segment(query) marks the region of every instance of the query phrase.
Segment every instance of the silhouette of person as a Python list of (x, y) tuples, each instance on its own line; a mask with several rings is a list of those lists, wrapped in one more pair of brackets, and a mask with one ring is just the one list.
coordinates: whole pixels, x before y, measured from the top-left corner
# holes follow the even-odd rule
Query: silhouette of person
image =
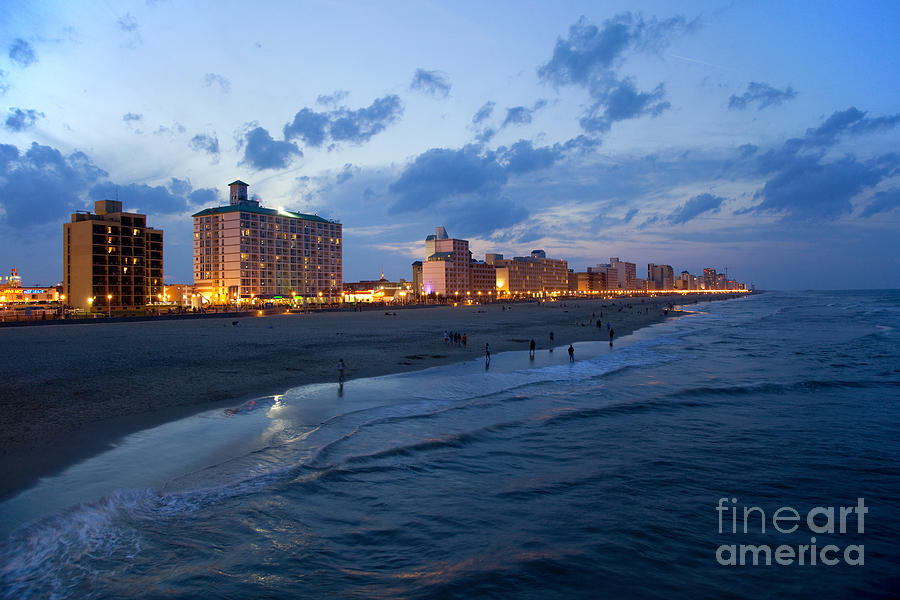
[(535, 340), (533, 338), (530, 342), (530, 344), (529, 355), (531, 359), (534, 359), (536, 344)]
[(574, 349), (573, 345), (570, 344), (570, 345), (568, 349), (568, 353), (570, 362), (574, 362)]
[(611, 329), (609, 331), (609, 340), (610, 338), (609, 345), (611, 346), (613, 345), (614, 331), (615, 330)]
[(343, 384), (344, 380), (344, 376), (345, 364), (342, 358), (339, 359), (337, 367), (338, 371), (338, 379), (340, 384)]

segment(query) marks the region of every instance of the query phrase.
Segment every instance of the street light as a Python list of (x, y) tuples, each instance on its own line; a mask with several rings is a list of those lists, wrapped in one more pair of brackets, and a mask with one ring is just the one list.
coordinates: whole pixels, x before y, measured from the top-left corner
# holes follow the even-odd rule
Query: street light
[(113, 296), (110, 294), (107, 295), (108, 303), (108, 315), (111, 319), (111, 300)]

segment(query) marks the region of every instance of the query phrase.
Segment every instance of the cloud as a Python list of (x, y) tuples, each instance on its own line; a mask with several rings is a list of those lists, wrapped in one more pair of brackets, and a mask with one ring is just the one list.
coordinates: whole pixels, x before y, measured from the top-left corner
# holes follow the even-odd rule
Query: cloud
[(900, 114), (874, 118), (867, 118), (865, 112), (859, 110), (855, 107), (851, 107), (846, 110), (834, 112), (823, 124), (816, 128), (807, 129), (803, 144), (810, 146), (828, 146), (836, 143), (838, 136), (844, 134), (859, 135), (892, 128), (900, 122)]
[(328, 114), (316, 112), (308, 108), (304, 108), (297, 112), (292, 122), (284, 126), (283, 133), (286, 140), (299, 139), (303, 140), (308, 145), (314, 147), (320, 147), (324, 142), (327, 136), (327, 130), (330, 123), (330, 118)]
[(9, 89), (9, 85), (6, 80), (8, 73), (0, 68), (0, 96), (5, 95)]
[(507, 109), (507, 114), (501, 126), (503, 128), (511, 124), (519, 125), (532, 123), (534, 113), (548, 103), (544, 100), (538, 100), (531, 109), (523, 106), (518, 106)]
[(529, 124), (532, 120), (532, 111), (526, 107), (520, 106), (507, 109), (507, 113), (501, 127), (505, 127), (511, 124)]
[(20, 132), (32, 127), (38, 119), (45, 117), (44, 113), (31, 109), (24, 110), (17, 108), (10, 108), (10, 114), (5, 123), (5, 127), (11, 131)]
[(105, 177), (107, 173), (94, 165), (83, 152), (74, 152), (66, 156), (53, 147), (32, 143), (31, 147), (22, 155), (15, 146), (0, 144), (0, 212), (4, 213), (3, 224), (14, 228), (49, 226), (58, 227), (73, 210), (82, 207), (81, 194), (96, 181)]
[(415, 211), (424, 209), (449, 197), (461, 194), (483, 194), (497, 191), (508, 179), (505, 169), (494, 159), (493, 155), (483, 155), (478, 146), (468, 145), (459, 149), (433, 148), (419, 155), (412, 163), (407, 166), (396, 181), (389, 186), (389, 191), (398, 198), (391, 208), (391, 212)]
[(9, 58), (18, 64), (23, 67), (27, 67), (32, 64), (37, 60), (34, 50), (28, 42), (20, 38), (16, 38), (10, 46), (8, 54)]
[(702, 214), (708, 212), (719, 212), (721, 205), (727, 199), (707, 193), (704, 193), (690, 198), (685, 204), (678, 207), (668, 216), (669, 223), (678, 224), (684, 224)]
[(782, 214), (785, 219), (802, 220), (834, 219), (852, 211), (851, 199), (862, 190), (875, 186), (900, 165), (900, 156), (888, 154), (866, 162), (861, 162), (851, 155), (829, 163), (823, 163), (821, 155), (799, 155), (783, 165), (754, 196), (761, 203), (739, 212)]
[(287, 167), (295, 157), (302, 157), (303, 153), (294, 143), (287, 141), (277, 141), (273, 139), (267, 130), (261, 127), (256, 127), (246, 133), (244, 152), (242, 163), (258, 169), (279, 169)]
[(186, 128), (178, 122), (173, 122), (171, 127), (163, 125), (160, 125), (157, 130), (152, 133), (158, 136), (163, 136), (173, 138), (177, 135), (182, 134), (186, 132)]
[(328, 138), (336, 142), (345, 141), (360, 144), (368, 141), (398, 119), (403, 111), (402, 103), (397, 95), (387, 95), (374, 101), (370, 106), (354, 110), (343, 107), (327, 112), (317, 112), (308, 108), (301, 109), (295, 116), (292, 122), (285, 125), (283, 131), (285, 140), (302, 139), (308, 146), (321, 147)]
[(182, 213), (198, 206), (215, 204), (218, 200), (218, 193), (214, 190), (208, 189), (193, 190), (190, 181), (172, 178), (166, 186), (151, 186), (144, 184), (136, 184), (118, 185), (111, 182), (107, 182), (96, 184), (89, 190), (88, 195), (93, 200), (116, 198), (123, 202), (123, 206), (128, 210), (138, 210), (151, 214), (173, 214)]
[(740, 157), (744, 159), (748, 158), (757, 152), (758, 147), (752, 144), (745, 144), (738, 147), (740, 153)]
[(339, 104), (344, 99), (349, 95), (349, 92), (342, 90), (338, 90), (330, 95), (319, 95), (316, 100), (316, 104), (328, 107), (336, 108)]
[(417, 69), (410, 85), (411, 90), (419, 91), (433, 96), (446, 98), (450, 94), (451, 86), (448, 76), (440, 71), (428, 71), (421, 69)]
[(374, 101), (370, 106), (356, 110), (351, 110), (344, 108), (339, 109), (333, 113), (330, 128), (330, 135), (334, 141), (347, 141), (355, 143), (363, 143), (382, 131), (390, 124), (397, 120), (403, 111), (402, 104), (398, 96), (394, 95), (387, 95)]
[(133, 48), (142, 43), (142, 39), (137, 21), (130, 13), (126, 13), (123, 17), (119, 18), (116, 22), (117, 26), (125, 33), (128, 39), (127, 46)]
[(879, 192), (874, 195), (872, 200), (861, 213), (861, 217), (868, 218), (874, 215), (897, 209), (900, 205), (900, 187), (886, 191)]
[(205, 73), (203, 87), (210, 87), (217, 85), (223, 93), (228, 94), (231, 90), (231, 85), (229, 80), (224, 76), (213, 73)]
[(585, 131), (591, 133), (603, 133), (609, 130), (614, 122), (636, 118), (643, 115), (658, 116), (665, 110), (670, 108), (670, 103), (662, 100), (665, 95), (663, 84), (659, 84), (652, 92), (639, 92), (629, 78), (608, 85), (607, 90), (595, 93), (599, 100), (592, 105), (584, 116), (579, 121)]
[(757, 109), (760, 110), (770, 106), (778, 106), (796, 97), (797, 92), (789, 86), (783, 90), (777, 89), (765, 83), (754, 82), (750, 82), (745, 92), (741, 96), (733, 95), (729, 97), (729, 109), (745, 110), (755, 103), (757, 104)]
[(141, 121), (143, 117), (142, 114), (138, 114), (129, 112), (123, 115), (122, 119), (127, 123), (132, 122), (136, 122)]
[(520, 140), (508, 148), (502, 146), (496, 150), (500, 163), (504, 165), (508, 173), (519, 174), (527, 173), (551, 167), (563, 154), (559, 148), (544, 147), (534, 148), (531, 141)]
[(217, 158), (220, 152), (219, 141), (214, 132), (209, 134), (198, 134), (193, 137), (188, 144), (189, 148), (195, 151), (202, 151)]
[(638, 208), (633, 208), (628, 211), (623, 219), (623, 223), (630, 223), (631, 220), (638, 214), (639, 210)]
[(344, 166), (342, 171), (337, 175), (336, 180), (337, 184), (339, 185), (344, 183), (353, 177), (354, 175), (359, 169), (355, 169), (351, 163), (346, 163)]
[(495, 102), (489, 101), (483, 105), (479, 109), (475, 114), (472, 119), (473, 126), (480, 123), (490, 117), (493, 112), (495, 106)]
[(502, 146), (495, 151), (485, 151), (481, 145), (470, 144), (458, 149), (434, 148), (422, 153), (411, 163), (406, 166), (398, 179), (389, 186), (389, 191), (398, 198), (391, 207), (391, 212), (417, 211), (454, 196), (477, 195), (483, 198), (489, 195), (496, 195), (511, 175), (522, 175), (549, 168), (562, 158), (567, 148), (567, 144), (535, 148), (530, 140), (520, 140), (508, 147)]
[(594, 102), (579, 121), (586, 132), (607, 132), (614, 122), (648, 115), (656, 117), (671, 106), (664, 100), (665, 92), (662, 82), (651, 92), (638, 91), (632, 79), (619, 76), (616, 71), (629, 51), (658, 51), (667, 46), (673, 36), (692, 29), (692, 25), (681, 16), (662, 21), (654, 19), (645, 20), (639, 15), (625, 13), (604, 21), (602, 29), (592, 25), (583, 17), (570, 27), (567, 39), (558, 38), (551, 60), (538, 68), (538, 75), (541, 80), (557, 87), (571, 85), (586, 89)]

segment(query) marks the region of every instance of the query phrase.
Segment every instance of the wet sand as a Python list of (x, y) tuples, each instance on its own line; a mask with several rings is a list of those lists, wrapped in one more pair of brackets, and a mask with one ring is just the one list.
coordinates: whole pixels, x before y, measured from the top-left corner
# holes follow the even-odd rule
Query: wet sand
[[(103, 449), (123, 435), (207, 409), (239, 403), (249, 398), (282, 393), (290, 388), (308, 383), (337, 381), (337, 360), (345, 359), (347, 380), (426, 368), (481, 356), (488, 342), (493, 353), (527, 349), (532, 338), (540, 350), (549, 348), (549, 333), (553, 330), (555, 347), (586, 340), (608, 340), (607, 320), (618, 337), (664, 319), (664, 308), (670, 303), (689, 303), (694, 297), (664, 297), (608, 300), (572, 300), (544, 303), (477, 306), (443, 306), (247, 317), (238, 319), (222, 318), (0, 328), (5, 357), (0, 368), (0, 496), (22, 487), (38, 475), (50, 472)], [(443, 342), (443, 331), (463, 331), (468, 339), (465, 347)], [(601, 317), (602, 327), (598, 328), (592, 319)]]

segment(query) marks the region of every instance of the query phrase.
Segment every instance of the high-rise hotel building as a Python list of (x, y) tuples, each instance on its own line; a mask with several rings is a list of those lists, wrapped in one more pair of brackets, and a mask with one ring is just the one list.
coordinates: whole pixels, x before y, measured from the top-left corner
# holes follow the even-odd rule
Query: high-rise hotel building
[(216, 304), (276, 299), (294, 299), (305, 302), (326, 302), (340, 299), (342, 290), (342, 226), (339, 222), (312, 215), (261, 207), (258, 201), (248, 196), (248, 184), (239, 180), (230, 183), (230, 205), (202, 210), (193, 215), (193, 252), (195, 288), (205, 299)]
[(123, 212), (121, 201), (103, 200), (95, 202), (94, 214), (87, 211), (72, 214), (70, 223), (63, 224), (63, 286), (66, 304), (85, 309), (99, 310), (140, 308), (157, 301), (158, 297), (163, 291), (163, 231), (147, 227), (145, 214)]

